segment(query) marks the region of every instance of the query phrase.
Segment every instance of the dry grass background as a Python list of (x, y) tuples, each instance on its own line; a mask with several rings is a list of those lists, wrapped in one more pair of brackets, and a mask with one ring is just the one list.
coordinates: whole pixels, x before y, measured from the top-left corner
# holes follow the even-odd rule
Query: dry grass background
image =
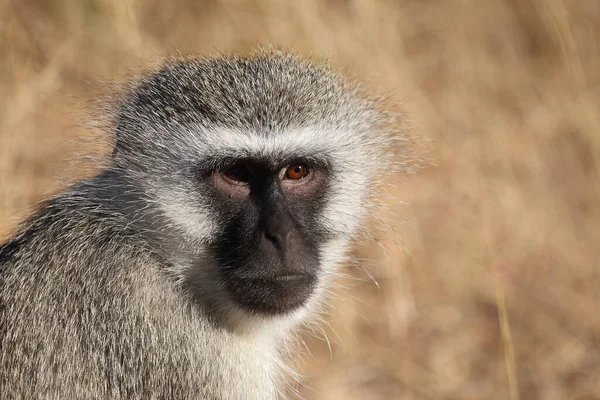
[(86, 169), (66, 169), (65, 161), (92, 148), (73, 139), (97, 134), (85, 126), (91, 100), (104, 93), (101, 81), (114, 81), (168, 53), (246, 51), (258, 43), (272, 43), (304, 53), (330, 56), (332, 64), (367, 82), (373, 92), (386, 94), (394, 101), (414, 133), (427, 139), (438, 166), (395, 181), (394, 194), (409, 204), (393, 203), (394, 217), (385, 216), (396, 233), (380, 236), (385, 251), (372, 242), (356, 252), (366, 259), (363, 270), (351, 270), (346, 292), (331, 310), (330, 325), (323, 328), (330, 341), (306, 337), (308, 350), (300, 362), (307, 379), (297, 390), (306, 399), (532, 399), (600, 399), (600, 183), (598, 179), (600, 154), (600, 2), (589, 0), (499, 0), (495, 1), (403, 0), (215, 0), (199, 1), (129, 0), (0, 0), (0, 231), (5, 237), (36, 202), (61, 187), (56, 178), (86, 175)]

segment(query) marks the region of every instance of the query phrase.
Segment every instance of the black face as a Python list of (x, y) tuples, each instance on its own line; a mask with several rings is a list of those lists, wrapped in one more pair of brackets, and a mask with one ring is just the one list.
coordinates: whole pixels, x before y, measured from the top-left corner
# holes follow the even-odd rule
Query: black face
[(298, 160), (282, 164), (276, 164), (258, 160), (233, 160), (225, 166), (211, 173), (206, 177), (225, 220), (225, 229), (215, 244), (215, 251), (224, 285), (239, 306), (249, 311), (272, 315), (291, 311), (301, 306), (310, 297), (317, 282), (319, 270), (318, 244), (322, 239), (317, 219), (323, 207), (328, 173), (327, 167), (303, 160)]

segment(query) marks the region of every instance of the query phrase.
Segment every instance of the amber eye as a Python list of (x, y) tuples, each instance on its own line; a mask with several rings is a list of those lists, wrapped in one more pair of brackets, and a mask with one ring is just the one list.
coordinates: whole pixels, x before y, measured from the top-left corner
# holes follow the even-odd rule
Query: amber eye
[(250, 174), (247, 168), (243, 166), (234, 166), (222, 172), (226, 178), (234, 183), (242, 184), (247, 183), (250, 179)]
[(299, 180), (307, 177), (310, 173), (309, 169), (305, 164), (297, 163), (298, 164), (293, 164), (288, 167), (285, 172), (285, 179), (295, 180)]

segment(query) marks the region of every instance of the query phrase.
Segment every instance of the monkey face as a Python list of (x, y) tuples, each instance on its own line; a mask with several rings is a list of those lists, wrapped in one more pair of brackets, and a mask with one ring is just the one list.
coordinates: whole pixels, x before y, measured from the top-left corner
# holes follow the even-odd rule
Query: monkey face
[(161, 242), (171, 242), (168, 253), (176, 257), (176, 276), (207, 310), (213, 310), (218, 319), (230, 314), (234, 320), (241, 316), (291, 316), (292, 320), (317, 307), (330, 278), (344, 259), (349, 244), (367, 210), (365, 205), (369, 184), (371, 154), (359, 135), (331, 130), (320, 130), (310, 127), (271, 132), (260, 132), (220, 129), (205, 133), (202, 126), (167, 133), (178, 142), (169, 148), (175, 153), (168, 164), (161, 161), (161, 157), (149, 158), (151, 173), (142, 172), (145, 190), (166, 217), (158, 228)]
[(257, 159), (224, 160), (219, 168), (204, 174), (204, 180), (214, 199), (214, 204), (219, 204), (218, 210), (223, 228), (214, 242), (214, 251), (223, 285), (237, 305), (248, 311), (264, 314), (277, 314), (289, 312), (303, 305), (312, 294), (320, 274), (319, 244), (326, 239), (327, 234), (319, 222), (326, 200), (329, 171), (327, 164), (302, 159), (279, 162)]

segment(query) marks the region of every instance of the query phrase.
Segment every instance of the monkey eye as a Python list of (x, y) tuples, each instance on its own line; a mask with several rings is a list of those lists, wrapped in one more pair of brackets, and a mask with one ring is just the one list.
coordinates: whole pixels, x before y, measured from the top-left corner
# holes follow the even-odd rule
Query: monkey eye
[(225, 178), (233, 183), (238, 184), (243, 184), (248, 183), (251, 177), (249, 170), (245, 167), (241, 165), (236, 165), (229, 168), (222, 173)]
[(299, 180), (305, 178), (310, 174), (310, 170), (306, 164), (300, 163), (290, 164), (286, 170), (284, 174), (284, 179), (295, 180)]

